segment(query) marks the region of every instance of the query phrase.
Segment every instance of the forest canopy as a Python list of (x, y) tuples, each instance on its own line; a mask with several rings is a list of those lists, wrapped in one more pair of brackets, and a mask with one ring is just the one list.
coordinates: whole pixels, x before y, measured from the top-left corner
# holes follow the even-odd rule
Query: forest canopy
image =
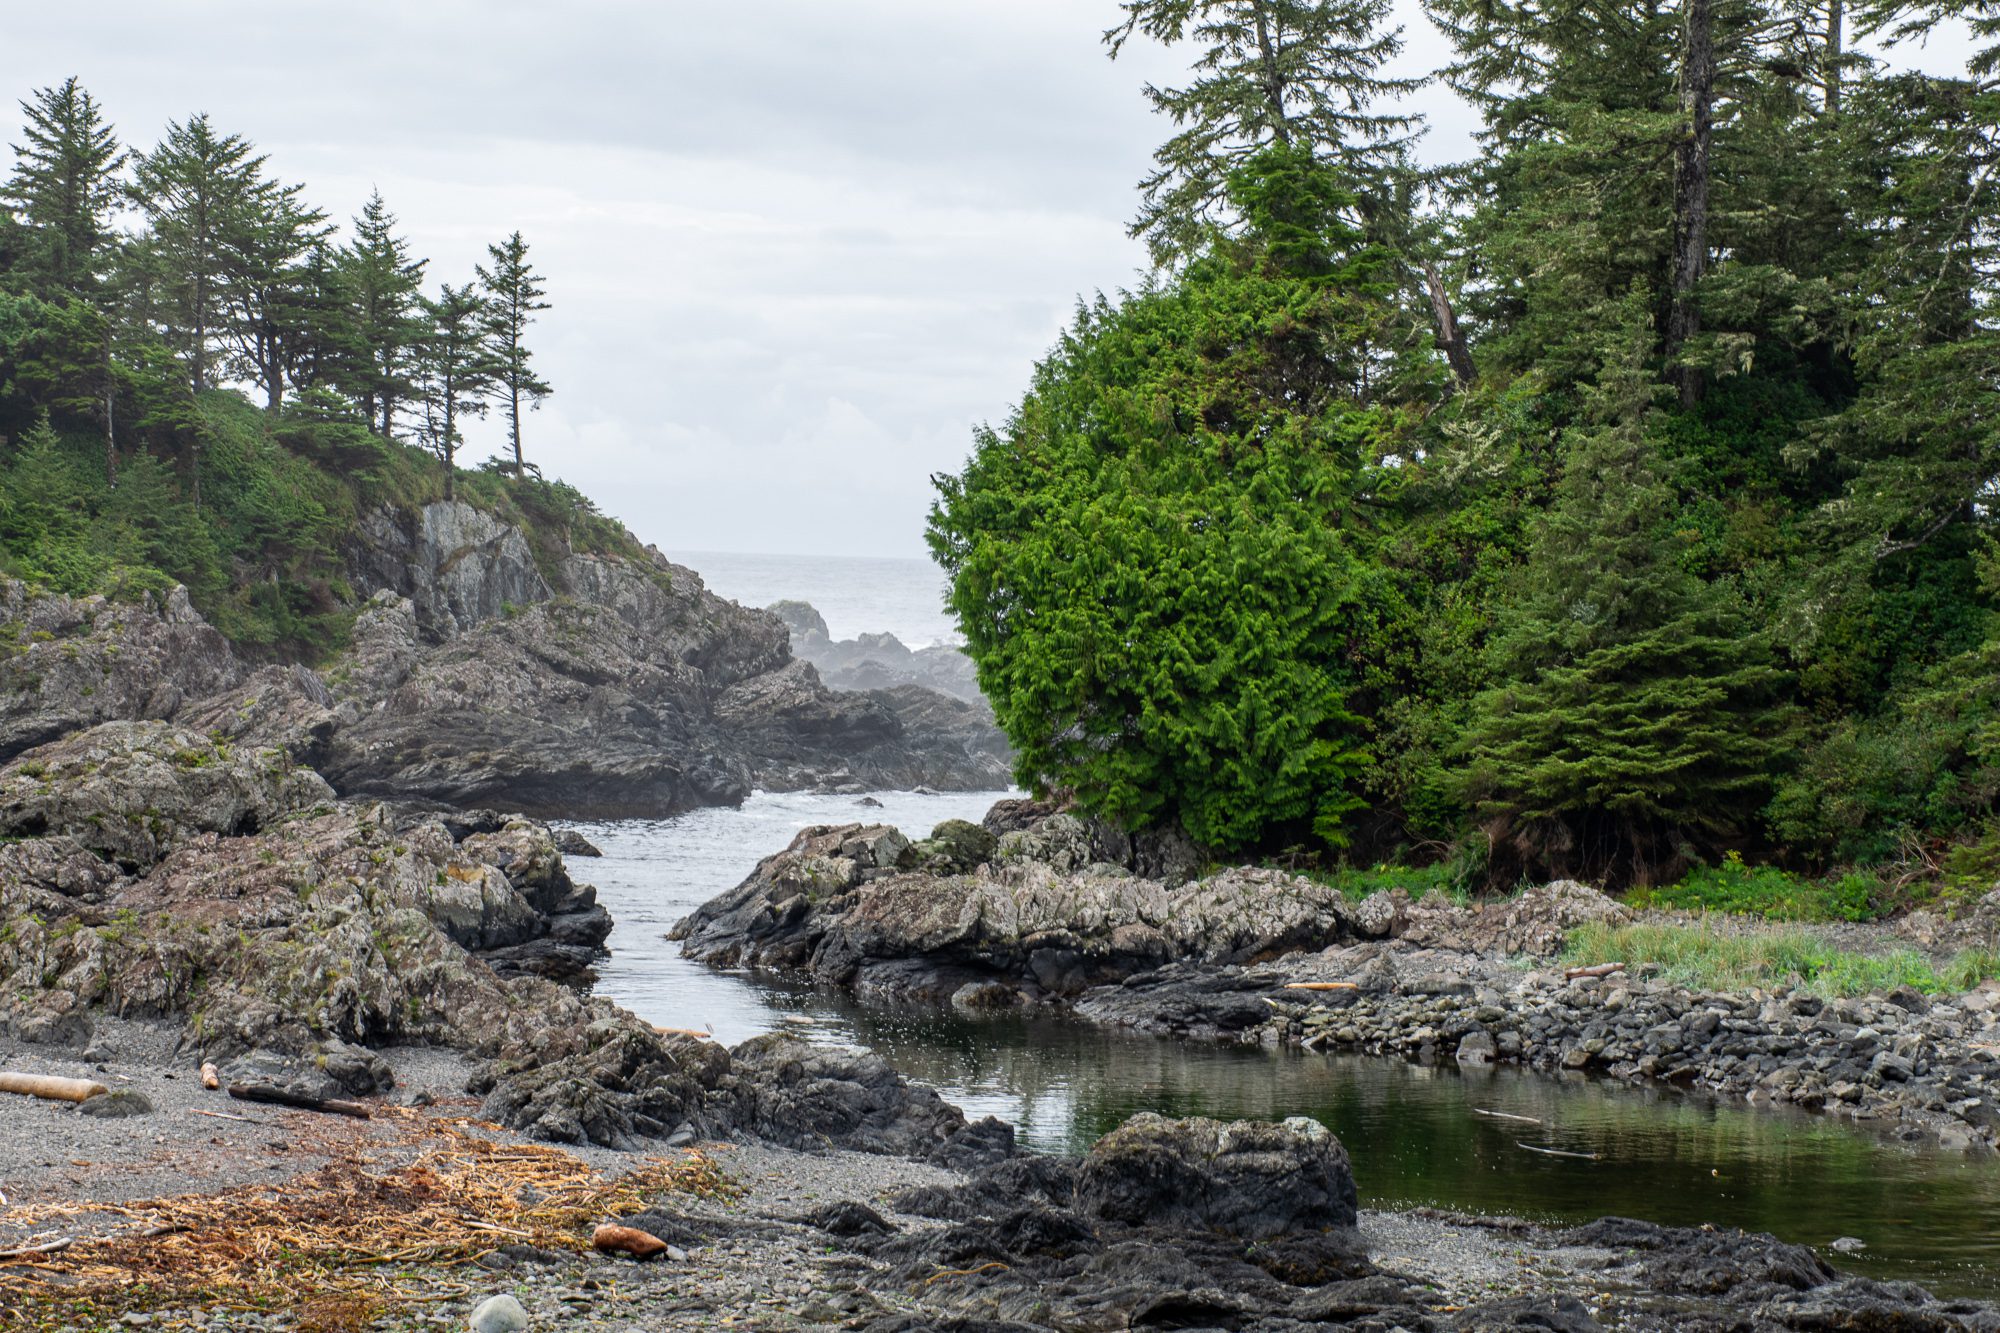
[[(198, 608), (250, 655), (313, 660), (340, 646), (356, 605), (338, 545), (365, 509), (422, 504), (469, 488), (483, 505), (506, 512), (540, 543), (620, 544), (631, 540), (570, 487), (544, 481), (523, 450), (522, 418), (552, 391), (534, 367), (529, 328), (550, 303), (518, 230), (494, 246), (463, 282), (427, 290), (427, 261), (414, 256), (380, 193), (370, 195), (344, 230), (305, 202), (303, 185), (282, 179), (252, 143), (197, 114), (170, 124), (151, 150), (128, 149), (94, 97), (74, 77), (26, 97), (11, 169), (0, 183), (0, 572), (57, 593), (132, 595), (184, 584)], [(496, 407), (506, 420), (509, 456), (475, 475), (457, 468), (466, 421)]]
[[(1654, 4), (1427, 0), (1455, 57), (1427, 80), (1389, 77), (1400, 42), (1384, 0), (1129, 0), (1106, 41), (1189, 43), (1198, 58), (1187, 85), (1147, 91), (1172, 124), (1133, 222), (1159, 266), (1137, 290), (1087, 301), (1005, 422), (978, 432), (966, 470), (940, 479), (929, 535), (985, 689), (1018, 752), (1021, 781), (1132, 825), (1175, 825), (1220, 852), (1456, 862), (1473, 882), (1572, 874), (1651, 884), (1732, 853), (1798, 866), (2000, 863), (2000, 685), (1992, 490), (2000, 470), (2000, 179), (2000, 5), (1685, 0)], [(1415, 107), (1455, 92), (1478, 106), (1484, 127), (1469, 161), (1424, 168), (1411, 155)], [(1976, 39), (1956, 74), (1899, 71), (1872, 55), (1957, 19)]]

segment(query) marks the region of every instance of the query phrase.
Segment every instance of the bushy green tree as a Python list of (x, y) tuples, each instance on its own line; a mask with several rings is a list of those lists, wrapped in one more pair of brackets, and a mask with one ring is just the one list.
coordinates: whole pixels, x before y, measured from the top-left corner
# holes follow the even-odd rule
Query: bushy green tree
[(396, 232), (397, 220), (376, 190), (353, 221), (354, 237), (338, 254), (338, 284), (348, 300), (347, 324), (352, 333), (338, 382), (362, 405), (365, 418), (386, 437), (394, 438), (397, 408), (415, 397), (414, 360), (424, 326), (419, 301), (426, 261), (411, 257), (407, 242)]
[(502, 370), (492, 351), (487, 332), (487, 303), (472, 283), (456, 287), (444, 283), (436, 300), (420, 298), (427, 326), (417, 347), (417, 379), (424, 415), (423, 438), (442, 463), (445, 499), (456, 498), (456, 453), (463, 443), (462, 424), (469, 417), (485, 416)]
[(127, 155), (93, 97), (72, 77), (53, 87), (39, 89), (20, 105), (25, 118), (22, 143), (14, 145), (15, 166), (0, 196), (18, 210), (25, 229), (17, 266), (33, 287), (44, 293), (86, 295), (94, 290), (104, 271), (113, 241), (112, 216), (124, 196), (120, 174)]
[(1495, 871), (1599, 875), (1627, 882), (1650, 882), (1694, 851), (1747, 831), (1768, 790), (1788, 717), (1770, 644), (1750, 622), (1733, 588), (1705, 582), (1685, 566), (1676, 545), (1677, 499), (1661, 473), (1653, 440), (1663, 421), (1650, 360), (1653, 337), (1642, 299), (1632, 300), (1623, 346), (1611, 346), (1597, 382), (1586, 394), (1585, 422), (1572, 429), (1553, 505), (1540, 520), (1513, 599), (1502, 609), (1492, 650), (1494, 686), (1479, 697), (1465, 741), (1467, 793), (1492, 845)]
[(1023, 782), (1072, 794), (1087, 808), (1134, 825), (1177, 822), (1202, 843), (1235, 850), (1276, 839), (1341, 842), (1367, 766), (1366, 724), (1348, 705), (1369, 650), (1372, 533), (1363, 495), (1394, 430), (1394, 414), (1373, 405), (1352, 353), (1356, 331), (1386, 316), (1377, 276), (1385, 260), (1338, 219), (1339, 188), (1285, 195), (1285, 210), (1260, 186), (1300, 169), (1301, 155), (1280, 149), (1237, 174), (1237, 201), (1253, 218), (1248, 238), (1222, 244), (1175, 280), (1084, 308), (1003, 430), (983, 430), (964, 476), (941, 479), (930, 534), (984, 688), (1016, 749)]

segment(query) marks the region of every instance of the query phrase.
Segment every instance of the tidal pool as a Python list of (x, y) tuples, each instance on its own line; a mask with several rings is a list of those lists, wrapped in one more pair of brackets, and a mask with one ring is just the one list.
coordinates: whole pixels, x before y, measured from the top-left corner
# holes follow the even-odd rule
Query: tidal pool
[(893, 822), (914, 838), (944, 818), (978, 819), (1001, 793), (926, 795), (878, 792), (871, 807), (852, 797), (758, 794), (738, 810), (702, 810), (674, 820), (577, 825), (607, 856), (571, 862), (573, 873), (594, 883), (617, 923), (597, 989), (660, 1025), (711, 1029), (725, 1043), (780, 1029), (815, 1041), (871, 1047), (975, 1116), (992, 1113), (1015, 1124), (1024, 1143), (1048, 1151), (1081, 1151), (1136, 1111), (1264, 1119), (1307, 1114), (1330, 1126), (1348, 1147), (1366, 1207), (1429, 1206), (1570, 1222), (1616, 1213), (1669, 1224), (1739, 1226), (1822, 1248), (1843, 1235), (1866, 1241), (1867, 1250), (1833, 1257), (1840, 1266), (1874, 1277), (1915, 1280), (1940, 1293), (2000, 1299), (2000, 1158), (1931, 1151), (1831, 1117), (1718, 1102), (1697, 1094), (1495, 1068), (1428, 1067), (1377, 1057), (1278, 1051), (1141, 1037), (1047, 1016), (966, 1017), (930, 1008), (867, 1009), (842, 997), (690, 964), (664, 934), (679, 917), (736, 883), (807, 824)]

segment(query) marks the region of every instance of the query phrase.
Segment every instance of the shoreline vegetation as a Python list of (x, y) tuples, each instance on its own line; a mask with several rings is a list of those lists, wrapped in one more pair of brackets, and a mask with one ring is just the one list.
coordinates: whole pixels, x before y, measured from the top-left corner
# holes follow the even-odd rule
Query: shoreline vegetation
[[(771, 785), (826, 791), (1015, 780), (1037, 794), (912, 841), (886, 826), (815, 827), (677, 928), (690, 958), (800, 977), (878, 1002), (1048, 1008), (1142, 1032), (1662, 1083), (1866, 1120), (1977, 1155), (2000, 1141), (2000, 561), (1988, 501), (2000, 454), (1989, 401), (2000, 342), (2000, 19), (1980, 13), (1962, 76), (1894, 72), (1851, 46), (1840, 5), (1808, 25), (1759, 0), (1724, 23), (1700, 0), (1569, 22), (1484, 0), (1435, 0), (1453, 64), (1427, 81), (1388, 75), (1401, 43), (1380, 0), (1127, 0), (1106, 44), (1190, 45), (1199, 76), (1146, 94), (1172, 122), (1134, 223), (1160, 264), (1135, 290), (1086, 300), (1016, 407), (938, 487), (928, 534), (991, 712), (915, 685), (829, 691), (775, 616), (726, 603), (527, 460), (521, 413), (545, 395), (525, 342), (545, 294), (518, 232), (435, 296), (378, 194), (342, 239), (249, 142), (195, 113), (133, 152), (74, 78), (30, 93), (0, 221), (0, 1053), (33, 1070), (118, 1084), (78, 1104), (18, 1098), (0, 1149), (0, 1285), (7, 1324), (339, 1333), (476, 1321), (478, 1333), (547, 1325), (1032, 1333), (1053, 1328), (1681, 1329), (2000, 1326), (1994, 1308), (1841, 1275), (1813, 1249), (1734, 1231), (1356, 1214), (1355, 1163), (1319, 1124), (1130, 1118), (1079, 1159), (1036, 1157), (871, 1055), (767, 1034), (728, 1049), (582, 990), (611, 923), (538, 815), (662, 816)], [(1486, 128), (1471, 161), (1420, 170), (1398, 98), (1423, 85), (1476, 97)], [(475, 472), (457, 467), (466, 418), (504, 409), (512, 456)], [(274, 1110), (201, 1087), (205, 1066), (291, 1106), (353, 1102), (368, 1118)], [(1867, 32), (1914, 40), (1955, 8), (1866, 6)], [(648, 1234), (663, 1260), (609, 1258), (586, 1235), (614, 1219)], [(382, 1247), (334, 1224), (358, 1200)]]

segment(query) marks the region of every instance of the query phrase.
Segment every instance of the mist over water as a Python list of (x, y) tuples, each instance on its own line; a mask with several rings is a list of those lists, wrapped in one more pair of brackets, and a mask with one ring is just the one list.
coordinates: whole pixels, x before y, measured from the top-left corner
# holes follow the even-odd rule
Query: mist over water
[[(1617, 1213), (1675, 1225), (1730, 1224), (1821, 1247), (1844, 1235), (1870, 1246), (1837, 1264), (1870, 1277), (1916, 1280), (1941, 1293), (2000, 1298), (2000, 1161), (1919, 1148), (1832, 1118), (1712, 1100), (1682, 1092), (1496, 1068), (1423, 1067), (1397, 1059), (1260, 1049), (1134, 1036), (1052, 1017), (1020, 1014), (970, 1018), (928, 1006), (859, 1007), (843, 996), (689, 964), (664, 934), (677, 919), (736, 884), (807, 825), (884, 821), (917, 838), (945, 818), (979, 819), (1001, 792), (936, 794), (876, 793), (871, 807), (858, 797), (759, 793), (739, 809), (702, 810), (673, 819), (578, 826), (607, 856), (569, 862), (575, 876), (593, 882), (616, 922), (597, 990), (663, 1027), (708, 1028), (725, 1044), (779, 1029), (812, 1041), (872, 1048), (976, 1117), (992, 1113), (1015, 1124), (1024, 1143), (1040, 1150), (1081, 1151), (1136, 1111), (1270, 1119), (1309, 1114), (1331, 1127), (1349, 1148), (1365, 1204), (1377, 1207), (1420, 1205), (1575, 1223)], [(1541, 1156), (1521, 1144), (1599, 1155), (1597, 1161)], [(1510, 1121), (1477, 1114), (1480, 1108), (1528, 1118)]]
[(809, 601), (824, 616), (833, 639), (851, 639), (862, 633), (890, 632), (912, 649), (961, 640), (954, 623), (943, 607), (946, 584), (944, 573), (930, 561), (913, 559), (684, 552), (668, 552), (669, 558), (700, 573), (710, 590), (746, 606), (762, 608), (783, 599)]

